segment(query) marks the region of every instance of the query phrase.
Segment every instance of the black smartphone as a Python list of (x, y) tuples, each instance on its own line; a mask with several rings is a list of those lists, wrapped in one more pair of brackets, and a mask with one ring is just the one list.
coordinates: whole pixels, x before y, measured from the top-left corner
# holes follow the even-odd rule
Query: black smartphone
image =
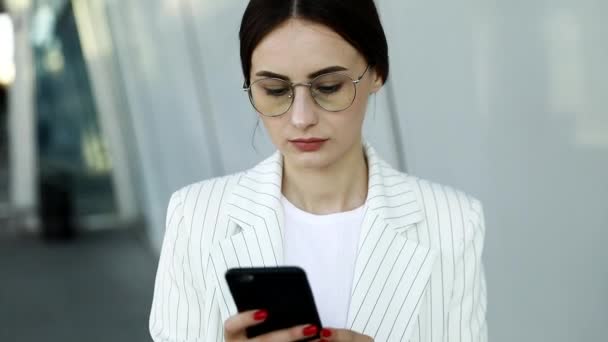
[[(252, 338), (270, 332), (304, 324), (312, 324), (316, 325), (320, 333), (321, 323), (310, 286), (304, 270), (298, 267), (265, 267), (263, 268), (233, 268), (228, 270), (225, 276), (237, 308), (239, 312), (258, 309), (264, 309), (268, 311), (268, 317), (262, 324), (247, 328), (247, 337)], [(308, 341), (320, 338), (319, 334), (301, 341)]]

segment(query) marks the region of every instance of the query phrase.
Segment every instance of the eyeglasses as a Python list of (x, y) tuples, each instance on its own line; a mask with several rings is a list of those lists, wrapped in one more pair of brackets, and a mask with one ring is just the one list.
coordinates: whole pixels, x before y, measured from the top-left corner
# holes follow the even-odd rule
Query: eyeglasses
[(355, 80), (343, 73), (339, 72), (334, 72), (325, 74), (318, 76), (308, 83), (294, 83), (278, 78), (265, 78), (257, 80), (248, 87), (244, 86), (243, 90), (248, 92), (250, 100), (254, 108), (261, 114), (265, 116), (274, 117), (279, 116), (290, 110), (295, 98), (295, 87), (300, 86), (308, 87), (311, 95), (317, 105), (326, 110), (332, 112), (337, 112), (342, 111), (350, 107), (356, 98), (357, 86), (369, 69), (371, 65), (368, 65), (363, 73)]

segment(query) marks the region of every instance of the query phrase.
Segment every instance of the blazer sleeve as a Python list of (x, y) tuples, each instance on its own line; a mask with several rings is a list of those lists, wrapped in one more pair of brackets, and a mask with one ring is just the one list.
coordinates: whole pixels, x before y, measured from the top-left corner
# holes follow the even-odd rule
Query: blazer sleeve
[(468, 213), (465, 217), (465, 231), (463, 238), (462, 247), (455, 260), (456, 272), (453, 294), (451, 298), (447, 332), (450, 337), (450, 341), (471, 342), (487, 342), (488, 338), (486, 318), (487, 296), (483, 264), (481, 259), (483, 248), (485, 232), (485, 227), (483, 211), (481, 203), (474, 199), (470, 199)]
[(155, 282), (154, 292), (149, 322), (149, 331), (154, 342), (193, 342), (204, 341), (202, 321), (204, 286), (202, 282), (193, 280), (193, 276), (189, 252), (190, 234), (184, 219), (184, 205), (181, 190), (173, 194), (169, 202), (166, 219), (166, 228), (163, 240)]

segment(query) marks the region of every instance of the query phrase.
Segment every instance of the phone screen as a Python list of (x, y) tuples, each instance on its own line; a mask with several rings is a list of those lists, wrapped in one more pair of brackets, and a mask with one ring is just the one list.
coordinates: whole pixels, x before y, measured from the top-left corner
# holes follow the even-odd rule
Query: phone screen
[[(226, 273), (226, 279), (236, 305), (239, 312), (251, 310), (264, 309), (268, 311), (268, 318), (262, 324), (247, 328), (247, 337), (252, 338), (270, 332), (304, 324), (314, 324), (320, 329), (322, 328), (312, 292), (305, 273), (300, 267), (266, 267), (264, 268), (231, 268)], [(302, 340), (306, 341), (318, 339), (319, 335)]]

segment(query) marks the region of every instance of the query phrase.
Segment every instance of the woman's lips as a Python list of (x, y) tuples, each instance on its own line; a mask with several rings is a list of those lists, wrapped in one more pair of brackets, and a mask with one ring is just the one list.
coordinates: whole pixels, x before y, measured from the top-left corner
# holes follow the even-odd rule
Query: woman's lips
[(309, 139), (300, 139), (290, 140), (291, 143), (299, 150), (303, 152), (311, 152), (318, 151), (328, 139), (311, 138)]

